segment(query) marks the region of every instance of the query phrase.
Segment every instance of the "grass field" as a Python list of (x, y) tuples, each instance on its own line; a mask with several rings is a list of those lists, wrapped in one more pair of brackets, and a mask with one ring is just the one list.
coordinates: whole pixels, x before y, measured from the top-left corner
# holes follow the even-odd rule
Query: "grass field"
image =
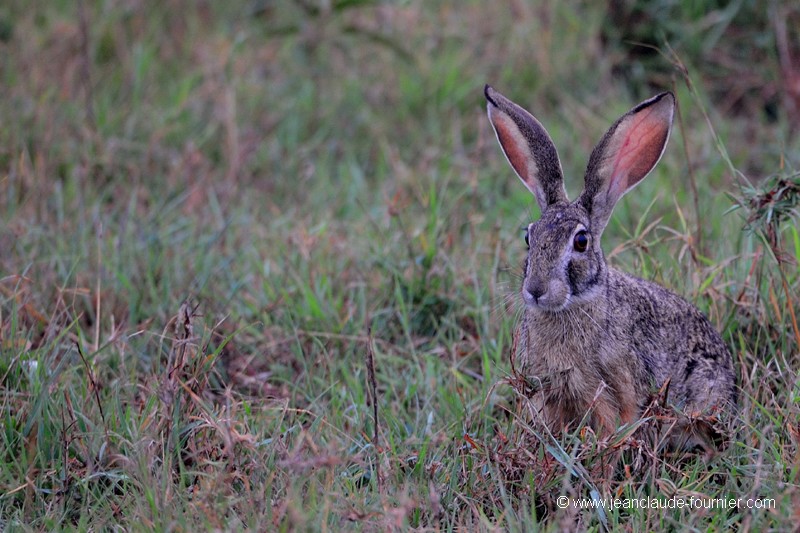
[[(790, 530), (800, 521), (800, 329), (798, 204), (800, 200), (800, 8), (792, 2), (624, 2), (455, 2), (332, 0), (217, 2), (11, 0), (0, 13), (0, 530), (280, 530), (725, 530)], [(557, 437), (530, 426), (518, 415), (524, 399), (510, 363), (525, 245), (519, 230), (538, 215), (534, 200), (508, 168), (485, 116), (483, 84), (489, 83), (536, 113), (558, 145), (571, 196), (579, 191), (588, 153), (611, 122), (636, 103), (666, 88), (676, 93), (680, 110), (666, 154), (652, 175), (620, 203), (602, 239), (610, 264), (681, 293), (706, 313), (733, 350), (741, 399), (729, 445), (713, 459), (655, 451), (654, 443), (627, 427), (601, 441), (587, 428)], [(560, 510), (558, 496), (640, 498), (768, 498), (772, 508)], [(611, 477), (606, 467), (610, 457), (622, 457)]]

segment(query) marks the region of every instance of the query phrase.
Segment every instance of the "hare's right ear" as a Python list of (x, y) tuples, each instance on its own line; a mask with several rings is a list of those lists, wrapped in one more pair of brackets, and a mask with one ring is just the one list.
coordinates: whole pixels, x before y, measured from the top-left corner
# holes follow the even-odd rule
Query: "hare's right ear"
[(670, 134), (675, 106), (675, 99), (673, 93), (665, 92), (641, 103), (617, 120), (606, 133), (592, 152), (587, 168), (585, 179), (585, 188), (578, 201), (589, 213), (593, 234), (599, 237), (608, 221), (615, 204), (629, 190), (646, 177), (662, 156)]
[(564, 187), (561, 166), (555, 146), (544, 128), (531, 114), (496, 91), (491, 86), (485, 85), (485, 96), (488, 102), (487, 107), (488, 115), (500, 144), (510, 164), (525, 185), (535, 196), (542, 211), (551, 204), (568, 201)]

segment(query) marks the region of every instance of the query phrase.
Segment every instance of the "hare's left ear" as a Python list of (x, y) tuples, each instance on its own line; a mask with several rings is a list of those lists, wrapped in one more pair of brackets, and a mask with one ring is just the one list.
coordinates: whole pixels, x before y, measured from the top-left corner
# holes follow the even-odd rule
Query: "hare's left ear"
[(671, 128), (676, 100), (671, 92), (665, 92), (641, 103), (617, 120), (606, 133), (592, 152), (586, 171), (584, 190), (578, 201), (589, 213), (593, 234), (599, 237), (607, 223), (615, 205), (622, 196), (647, 176), (660, 159), (666, 146)]
[(524, 184), (535, 196), (542, 211), (552, 204), (568, 202), (564, 184), (562, 169), (555, 145), (541, 123), (524, 109), (505, 97), (487, 84), (484, 91), (487, 102), (488, 115), (502, 149), (512, 167)]

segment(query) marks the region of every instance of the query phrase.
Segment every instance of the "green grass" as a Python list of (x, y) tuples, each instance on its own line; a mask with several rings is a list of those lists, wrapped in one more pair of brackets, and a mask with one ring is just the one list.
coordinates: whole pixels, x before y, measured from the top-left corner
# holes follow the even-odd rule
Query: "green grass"
[[(186, 1), (131, 3), (125, 2), (13, 2), (0, 8), (0, 366), (0, 530), (362, 530), (418, 528), (423, 530), (702, 529), (787, 530), (797, 523), (800, 430), (798, 334), (793, 323), (800, 311), (800, 239), (797, 228), (800, 138), (782, 63), (781, 20), (787, 20), (788, 49), (797, 50), (800, 10), (777, 1), (766, 14), (740, 2), (698, 13), (691, 2), (644, 2), (639, 13), (609, 14), (601, 4), (516, 2), (500, 9), (481, 2), (241, 2), (225, 8)], [(571, 196), (577, 194), (588, 153), (610, 122), (641, 99), (666, 88), (677, 92), (681, 115), (664, 158), (652, 175), (620, 203), (603, 239), (612, 264), (683, 294), (707, 314), (733, 350), (742, 395), (732, 442), (712, 461), (654, 452), (647, 424), (635, 439), (624, 428), (609, 442), (598, 442), (589, 430), (554, 437), (524, 423), (520, 387), (510, 365), (523, 243), (519, 229), (538, 215), (534, 202), (507, 166), (486, 120), (482, 90), (487, 81), (534, 112), (558, 145)], [(639, 497), (774, 498), (773, 510), (559, 510), (557, 496), (590, 497), (594, 494)], [(366, 361), (370, 345), (374, 351), (378, 441)], [(618, 453), (622, 459), (611, 479), (604, 465)], [(635, 46), (634, 41), (655, 45), (662, 53)]]

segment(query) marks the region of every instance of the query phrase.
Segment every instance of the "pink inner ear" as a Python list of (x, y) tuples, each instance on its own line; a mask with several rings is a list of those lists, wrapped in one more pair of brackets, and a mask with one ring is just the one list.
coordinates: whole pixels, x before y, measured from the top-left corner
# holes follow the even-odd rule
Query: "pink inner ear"
[(645, 177), (657, 162), (660, 157), (667, 139), (669, 128), (669, 121), (664, 119), (663, 114), (654, 109), (648, 109), (640, 112), (633, 116), (630, 125), (620, 124), (624, 131), (618, 132), (622, 137), (612, 164), (611, 180), (609, 189), (614, 196), (619, 197)]
[(499, 117), (492, 117), (494, 127), (497, 132), (500, 143), (510, 163), (518, 175), (525, 183), (529, 183), (528, 168), (528, 155), (520, 144), (520, 140), (516, 138), (515, 133), (517, 130), (516, 126), (511, 123), (511, 119), (501, 114)]

